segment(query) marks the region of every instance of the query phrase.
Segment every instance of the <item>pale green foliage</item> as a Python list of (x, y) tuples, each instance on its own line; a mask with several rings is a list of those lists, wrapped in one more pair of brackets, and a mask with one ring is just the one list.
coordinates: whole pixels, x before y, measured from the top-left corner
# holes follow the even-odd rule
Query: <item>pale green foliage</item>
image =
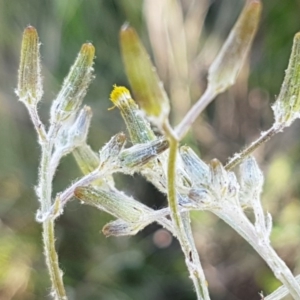
[[(176, 130), (172, 129), (168, 121), (169, 109), (169, 101), (149, 58), (134, 29), (125, 26), (121, 30), (121, 46), (126, 70), (134, 93), (139, 99), (142, 108), (151, 121), (161, 130), (162, 136), (155, 135), (148, 121), (125, 87), (115, 87), (111, 95), (112, 101), (120, 110), (127, 127), (132, 146), (126, 148), (126, 136), (123, 132), (113, 136), (98, 153), (93, 151), (86, 141), (92, 115), (90, 107), (85, 106), (81, 108), (83, 98), (93, 77), (92, 68), (95, 50), (91, 44), (84, 44), (51, 108), (49, 129), (47, 131), (39, 118), (36, 105), (42, 95), (39, 59), (39, 44), (36, 29), (29, 27), (25, 30), (22, 46), (18, 88), (17, 93), (21, 101), (26, 105), (39, 137), (42, 154), (37, 195), (41, 203), (41, 208), (37, 215), (37, 220), (43, 223), (45, 255), (52, 283), (52, 294), (55, 299), (67, 299), (58, 262), (58, 257), (55, 251), (54, 220), (61, 215), (67, 202), (75, 196), (83, 203), (93, 206), (110, 214), (116, 218), (102, 229), (106, 236), (134, 235), (153, 222), (159, 223), (178, 238), (185, 257), (185, 261), (195, 288), (198, 299), (210, 300), (206, 280), (194, 242), (191, 229), (189, 213), (192, 210), (203, 210), (212, 212), (227, 223), (249, 243), (266, 262), (276, 277), (285, 285), (274, 296), (270, 295), (268, 299), (280, 299), (288, 292), (296, 299), (300, 299), (300, 286), (290, 270), (275, 252), (270, 243), (270, 236), (272, 229), (272, 216), (264, 212), (260, 198), (263, 187), (263, 175), (255, 159), (251, 154), (256, 148), (299, 117), (299, 74), (298, 35), (296, 35), (291, 57), (285, 80), (280, 94), (274, 106), (275, 116), (274, 126), (224, 166), (216, 158), (207, 164), (199, 158), (191, 148), (184, 146), (178, 150), (179, 139), (182, 138), (193, 121), (183, 122)], [(259, 1), (249, 1), (228, 39), (209, 71), (209, 89), (214, 91), (206, 97), (207, 105), (215, 95), (233, 84), (255, 33), (260, 14), (261, 6)], [(154, 210), (120, 191), (114, 185), (113, 173), (133, 174), (140, 173), (160, 191), (168, 196), (169, 206), (165, 208)], [(74, 182), (52, 200), (52, 182), (57, 168), (62, 157), (72, 152), (84, 176)], [(245, 207), (253, 211), (254, 220), (249, 219), (244, 211)], [(201, 111), (197, 108), (192, 108), (191, 113), (194, 120)], [(233, 173), (232, 168), (240, 163), (240, 174)]]

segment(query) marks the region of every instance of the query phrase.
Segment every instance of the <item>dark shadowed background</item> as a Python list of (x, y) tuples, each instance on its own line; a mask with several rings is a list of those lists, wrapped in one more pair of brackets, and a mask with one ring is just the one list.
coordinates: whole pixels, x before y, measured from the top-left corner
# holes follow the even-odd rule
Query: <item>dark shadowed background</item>
[[(207, 70), (244, 4), (243, 0), (149, 0), (145, 1), (129, 0), (71, 0), (0, 0), (0, 298), (5, 300), (14, 299), (47, 299), (50, 284), (42, 253), (41, 226), (35, 222), (35, 213), (39, 206), (34, 192), (40, 153), (33, 127), (24, 106), (17, 99), (14, 92), (16, 86), (20, 47), (23, 29), (30, 24), (37, 28), (42, 43), (41, 50), (45, 93), (39, 111), (43, 121), (47, 123), (50, 106), (82, 43), (90, 41), (96, 46), (95, 77), (84, 102), (93, 109), (93, 119), (88, 141), (96, 151), (114, 134), (126, 129), (117, 109), (107, 111), (110, 106), (109, 95), (113, 84), (129, 86), (122, 65), (118, 41), (118, 32), (122, 24), (127, 21), (137, 29), (158, 68), (159, 73), (172, 100), (172, 122), (176, 126), (190, 106), (203, 92)], [(112, 217), (91, 207), (81, 205), (73, 200), (66, 208), (56, 227), (57, 240), (56, 244), (67, 290), (70, 299), (137, 300), (183, 300), (196, 299), (178, 242), (154, 223), (135, 237), (105, 238), (100, 230)], [(248, 61), (245, 65), (235, 86), (218, 97), (198, 120), (184, 142), (192, 147), (206, 162), (215, 157), (225, 163), (230, 156), (259, 136), (260, 132), (269, 128), (273, 121), (271, 105), (279, 91), (287, 65), (294, 34), (300, 29), (300, 1), (273, 0), (265, 1), (261, 23)], [(209, 285), (212, 300), (260, 299), (258, 292), (270, 293), (280, 284), (256, 252), (228, 226), (209, 213), (197, 212), (192, 214), (194, 235)], [(265, 189), (262, 197), (264, 208), (273, 215), (274, 225), (272, 241), (275, 248), (296, 275), (300, 270), (299, 246), (300, 242), (300, 121), (256, 151), (255, 155), (265, 175)], [(166, 199), (140, 176), (116, 176), (117, 187), (155, 209), (166, 206)], [(54, 192), (60, 191), (81, 174), (70, 155), (63, 159), (55, 178)]]

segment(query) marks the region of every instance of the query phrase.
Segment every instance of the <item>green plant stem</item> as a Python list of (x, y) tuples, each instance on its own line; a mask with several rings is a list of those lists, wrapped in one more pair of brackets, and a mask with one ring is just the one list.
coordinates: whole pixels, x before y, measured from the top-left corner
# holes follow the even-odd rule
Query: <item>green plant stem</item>
[(55, 249), (55, 241), (54, 224), (54, 220), (48, 219), (43, 222), (43, 234), (44, 248), (46, 260), (47, 265), (51, 280), (52, 284), (52, 294), (56, 300), (65, 300), (67, 299), (65, 290), (62, 278), (62, 272), (59, 267), (58, 256)]
[[(43, 223), (43, 234), (44, 250), (46, 261), (52, 284), (52, 291), (54, 298), (58, 300), (65, 300), (67, 299), (62, 278), (62, 272), (59, 268), (58, 256), (55, 249), (54, 220), (49, 219), (45, 219)], [(52, 182), (53, 177), (51, 174), (51, 165), (50, 165), (53, 146), (53, 138), (52, 134), (54, 131), (52, 125), (49, 131), (48, 138), (46, 143), (42, 144), (42, 157), (40, 167), (40, 169), (39, 198), (40, 196), (42, 214), (46, 214), (50, 210), (51, 206), (51, 202)]]
[(169, 141), (169, 152), (167, 176), (168, 182), (168, 198), (171, 218), (175, 227), (175, 231), (180, 244), (185, 256), (185, 261), (195, 288), (198, 300), (208, 300), (210, 299), (207, 286), (207, 283), (199, 258), (192, 236), (189, 221), (189, 217), (185, 220), (186, 222), (184, 223), (179, 209), (176, 191), (176, 163), (179, 143), (168, 122), (166, 121), (163, 128), (166, 135)]
[(201, 113), (214, 98), (216, 97), (218, 93), (217, 93), (208, 87), (203, 94), (199, 99), (191, 108), (180, 123), (175, 129), (175, 133), (177, 134), (179, 142), (183, 137), (184, 137), (186, 133), (197, 118)]
[(282, 131), (285, 126), (283, 125), (278, 126), (274, 125), (270, 128), (270, 129), (263, 133), (261, 135), (258, 139), (249, 145), (249, 146), (239, 153), (234, 155), (234, 157), (224, 166), (227, 171), (231, 170), (240, 163), (255, 150), (264, 143), (270, 140), (273, 136)]

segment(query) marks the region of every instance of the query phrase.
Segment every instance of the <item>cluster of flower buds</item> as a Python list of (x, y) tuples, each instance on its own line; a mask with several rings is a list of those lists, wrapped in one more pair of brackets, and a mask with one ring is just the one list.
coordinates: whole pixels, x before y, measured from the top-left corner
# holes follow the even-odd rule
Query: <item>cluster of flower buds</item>
[(192, 186), (188, 195), (192, 202), (198, 203), (198, 209), (204, 210), (219, 207), (223, 205), (227, 205), (227, 202), (231, 202), (235, 206), (238, 201), (238, 197), (239, 186), (235, 174), (232, 172), (227, 172), (221, 163), (216, 159), (212, 160), (209, 165), (200, 160), (190, 148), (185, 148), (182, 156), (187, 173), (191, 177)]
[(262, 190), (263, 182), (263, 177), (262, 173), (253, 157), (249, 157), (244, 160), (240, 167), (240, 171), (239, 182), (233, 172), (226, 171), (222, 164), (216, 159), (212, 160), (209, 165), (205, 164), (189, 147), (185, 146), (180, 148), (180, 154), (184, 168), (191, 182), (191, 187), (188, 193), (189, 198), (193, 202), (189, 204), (186, 202), (183, 206), (194, 206), (198, 204), (198, 209), (207, 209), (229, 205), (239, 206), (243, 208), (250, 207), (256, 212), (258, 212), (257, 206), (261, 207), (260, 198), (260, 194)]
[[(179, 142), (199, 114), (214, 97), (234, 84), (256, 32), (261, 10), (260, 0), (249, 0), (246, 4), (239, 18), (215, 60), (208, 70), (208, 87), (202, 99), (197, 102), (174, 131), (168, 121), (170, 106), (167, 94), (146, 51), (134, 29), (127, 25), (123, 26), (120, 33), (121, 50), (128, 79), (134, 95), (142, 110), (137, 105), (126, 88), (115, 86), (109, 98), (120, 110), (127, 127), (133, 146), (125, 149), (126, 137), (124, 133), (117, 134), (101, 149), (98, 156), (86, 143), (92, 112), (89, 106), (80, 107), (93, 76), (94, 46), (89, 43), (83, 45), (60, 90), (51, 107), (50, 116), (50, 127), (47, 133), (37, 114), (37, 105), (43, 96), (38, 35), (35, 29), (30, 26), (25, 29), (22, 44), (18, 86), (16, 93), (28, 109), (38, 134), (42, 147), (41, 179), (37, 192), (42, 204), (42, 209), (36, 218), (41, 222), (60, 215), (66, 202), (75, 195), (81, 202), (93, 206), (114, 216), (116, 220), (109, 223), (103, 229), (104, 235), (133, 235), (152, 222), (157, 221), (177, 236), (186, 255), (187, 262), (194, 254), (189, 215), (189, 210), (209, 210), (218, 215), (249, 241), (257, 251), (263, 244), (267, 249), (272, 228), (272, 219), (270, 213), (265, 216), (260, 200), (263, 183), (263, 176), (254, 158), (249, 156), (250, 152), (242, 156), (239, 179), (216, 159), (206, 164), (187, 146), (177, 149)], [(300, 62), (300, 32), (295, 37), (289, 64), (280, 93), (273, 107), (275, 118), (274, 128), (279, 131), (300, 117)], [(170, 207), (156, 211), (117, 190), (112, 175), (115, 171), (127, 174), (140, 173), (160, 190), (168, 196)], [(57, 196), (53, 205), (51, 198), (51, 185), (55, 171), (62, 156), (74, 152), (75, 159), (85, 176)], [(156, 137), (143, 113), (160, 131), (165, 133), (165, 137)], [(248, 207), (252, 209), (255, 217), (255, 221), (253, 225), (242, 210)], [(270, 265), (269, 252), (263, 252), (262, 256)], [(189, 270), (192, 278), (196, 270), (194, 265)], [(47, 211), (52, 204), (52, 211)], [(165, 151), (170, 145), (170, 151)]]

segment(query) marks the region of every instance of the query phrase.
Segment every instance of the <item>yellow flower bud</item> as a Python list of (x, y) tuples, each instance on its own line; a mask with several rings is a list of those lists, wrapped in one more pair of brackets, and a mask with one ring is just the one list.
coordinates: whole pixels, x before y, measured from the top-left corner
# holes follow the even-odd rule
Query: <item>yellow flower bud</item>
[(140, 110), (135, 102), (131, 97), (130, 92), (125, 87), (117, 86), (115, 84), (113, 91), (111, 92), (110, 99), (113, 103), (121, 112), (121, 114), (126, 124), (131, 140), (133, 144), (144, 143), (155, 139), (155, 135), (151, 129), (150, 124), (143, 117)]

